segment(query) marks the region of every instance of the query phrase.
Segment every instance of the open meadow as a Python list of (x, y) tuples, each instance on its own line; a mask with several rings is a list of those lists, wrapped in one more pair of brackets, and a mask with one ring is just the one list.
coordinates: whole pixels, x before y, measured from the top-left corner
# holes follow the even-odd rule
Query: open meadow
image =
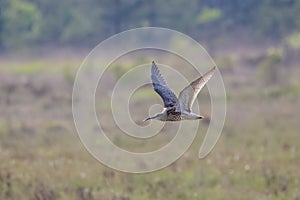
[[(223, 77), (227, 95), (227, 113), (225, 125), (219, 141), (209, 156), (202, 160), (198, 160), (198, 151), (204, 136), (200, 130), (191, 147), (180, 159), (170, 166), (156, 172), (135, 175), (118, 172), (102, 165), (88, 153), (77, 136), (72, 116), (72, 90), (75, 74), (87, 52), (75, 53), (70, 49), (48, 56), (37, 54), (22, 56), (2, 55), (0, 61), (0, 199), (33, 199), (37, 200), (72, 199), (84, 200), (91, 199), (131, 200), (164, 199), (210, 199), (267, 200), (300, 199), (300, 134), (300, 85), (299, 50), (287, 54), (280, 48), (261, 47), (256, 49), (230, 48), (218, 51), (211, 47), (212, 55)], [(138, 111), (134, 117), (144, 119), (147, 109), (142, 102), (148, 98), (147, 108), (151, 102), (161, 103), (159, 98), (152, 90), (148, 90), (137, 97), (134, 106)], [(113, 79), (119, 77), (123, 70), (129, 69), (134, 63), (127, 63), (122, 66), (115, 66), (109, 77)], [(200, 106), (205, 114), (205, 107), (210, 105), (206, 87), (198, 97)], [(116, 126), (107, 126), (112, 140), (118, 143), (119, 131)], [(159, 143), (169, 140), (171, 136), (167, 133), (155, 141)], [(208, 126), (207, 121), (200, 121), (200, 127), (205, 130)], [(142, 151), (147, 145), (136, 146), (136, 151)], [(102, 98), (100, 93), (95, 98)]]
[[(208, 200), (300, 200), (300, 9), (300, 0), (187, 0), (84, 0), (0, 0), (0, 200)], [(162, 110), (162, 100), (153, 90), (150, 77), (151, 61), (156, 62), (170, 87), (177, 94), (192, 80), (217, 65), (216, 72), (198, 96), (192, 109), (194, 113), (204, 116), (204, 120), (176, 122), (146, 121), (142, 120)], [(213, 96), (219, 105), (226, 101), (227, 111), (223, 130), (213, 150), (203, 159), (198, 159), (199, 149), (205, 137), (206, 132), (222, 125), (216, 118), (221, 118), (224, 110), (216, 109)], [(89, 153), (91, 149), (107, 158), (106, 163), (117, 161), (121, 167), (139, 167), (149, 173), (133, 174), (116, 171), (102, 164)], [(195, 139), (188, 150), (173, 164), (154, 172), (149, 172), (150, 165), (156, 167), (173, 159), (175, 154), (184, 148), (191, 133), (196, 133)], [(97, 80), (96, 74), (103, 71), (102, 78), (94, 88), (89, 84), (77, 84), (76, 74), (85, 58), (93, 53), (83, 74), (85, 83)], [(162, 154), (152, 159), (145, 157), (177, 139), (181, 124), (185, 125), (184, 135)], [(136, 153), (145, 153), (139, 163), (122, 156), (129, 152)], [(222, 75), (227, 95), (214, 95), (214, 91), (223, 90), (217, 82)], [(74, 120), (82, 117), (80, 127), (87, 128), (78, 135)], [(80, 138), (87, 138), (92, 144), (87, 150)], [(111, 143), (120, 148), (123, 154), (113, 152)], [(79, 91), (72, 102), (73, 84)], [(89, 102), (78, 106), (73, 105), (83, 100)], [(110, 138), (108, 149), (103, 138)], [(137, 73), (125, 76), (138, 67)], [(213, 62), (200, 45), (213, 57)], [(98, 49), (89, 54), (96, 45)], [(161, 131), (151, 131), (158, 127)], [(74, 107), (79, 109), (72, 113)], [(92, 116), (98, 120), (90, 120)]]

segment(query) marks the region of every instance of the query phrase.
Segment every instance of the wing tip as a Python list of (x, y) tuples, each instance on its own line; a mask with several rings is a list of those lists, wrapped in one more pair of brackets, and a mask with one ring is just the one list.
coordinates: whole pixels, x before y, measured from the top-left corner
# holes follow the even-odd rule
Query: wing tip
[(155, 62), (153, 61), (152, 60), (152, 65), (151, 69), (157, 71), (158, 69)]
[(153, 59), (152, 64), (153, 69), (154, 68), (157, 68), (155, 61)]
[(215, 66), (205, 74), (204, 73), (204, 77), (206, 75), (211, 75), (212, 76), (215, 72), (217, 67)]

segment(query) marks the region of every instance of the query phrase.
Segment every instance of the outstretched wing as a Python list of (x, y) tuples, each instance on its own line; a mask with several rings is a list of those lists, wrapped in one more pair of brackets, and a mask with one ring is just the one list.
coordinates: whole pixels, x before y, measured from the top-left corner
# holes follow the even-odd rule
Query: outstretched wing
[(179, 100), (179, 104), (176, 105), (176, 109), (179, 110), (183, 110), (189, 112), (191, 112), (191, 108), (196, 98), (200, 91), (205, 85), (212, 76), (215, 71), (216, 67), (213, 67), (213, 68), (201, 77), (192, 82), (191, 84), (186, 87), (180, 92), (178, 100)]
[(162, 99), (164, 103), (164, 107), (167, 108), (175, 106), (178, 100), (176, 95), (174, 93), (169, 87), (161, 74), (154, 61), (152, 63), (151, 73), (151, 77), (154, 89), (160, 96)]

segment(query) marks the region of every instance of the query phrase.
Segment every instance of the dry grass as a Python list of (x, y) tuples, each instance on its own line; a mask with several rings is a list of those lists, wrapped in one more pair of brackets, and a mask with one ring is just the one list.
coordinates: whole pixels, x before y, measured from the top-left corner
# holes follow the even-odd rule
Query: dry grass
[[(7, 62), (1, 62), (0, 89), (0, 110), (2, 114), (0, 120), (0, 199), (34, 199), (38, 200), (67, 199), (112, 199), (116, 200), (165, 199), (288, 199), (300, 200), (300, 173), (298, 169), (300, 164), (299, 133), (300, 127), (299, 120), (300, 94), (299, 69), (292, 66), (287, 68), (286, 77), (292, 77), (283, 85), (266, 86), (257, 75), (259, 69), (240, 66), (243, 60), (229, 59), (223, 56), (218, 62), (224, 61), (228, 65), (234, 65), (239, 67), (228, 66), (222, 72), (228, 95), (228, 109), (227, 118), (223, 133), (213, 152), (204, 160), (197, 160), (197, 150), (204, 136), (199, 135), (187, 153), (175, 163), (164, 169), (153, 173), (138, 175), (124, 174), (110, 169), (100, 164), (87, 153), (76, 134), (72, 118), (71, 107), (72, 78), (80, 62), (75, 61), (30, 61), (15, 63), (11, 67), (7, 66)], [(107, 127), (114, 133), (114, 127)], [(143, 104), (135, 105), (142, 109)]]

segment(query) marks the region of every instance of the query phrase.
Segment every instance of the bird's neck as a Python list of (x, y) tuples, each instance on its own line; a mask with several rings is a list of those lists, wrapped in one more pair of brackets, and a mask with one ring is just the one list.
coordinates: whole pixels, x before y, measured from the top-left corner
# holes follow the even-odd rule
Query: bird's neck
[(156, 115), (152, 118), (162, 121), (166, 121), (167, 117), (166, 113), (160, 113)]

